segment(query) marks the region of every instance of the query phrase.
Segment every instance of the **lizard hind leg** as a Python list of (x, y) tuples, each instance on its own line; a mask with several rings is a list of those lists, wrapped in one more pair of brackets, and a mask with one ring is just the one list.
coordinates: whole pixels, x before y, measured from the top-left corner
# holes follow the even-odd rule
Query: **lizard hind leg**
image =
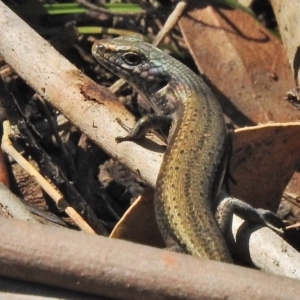
[(233, 214), (235, 214), (250, 223), (263, 225), (268, 227), (274, 231), (278, 234), (282, 235), (282, 231), (279, 229), (284, 227), (282, 222), (280, 218), (274, 213), (268, 210), (256, 208), (253, 207), (249, 204), (241, 200), (231, 197), (224, 192), (221, 192), (217, 198), (219, 203), (215, 211), (215, 217), (219, 227), (222, 233), (225, 235), (231, 223)]

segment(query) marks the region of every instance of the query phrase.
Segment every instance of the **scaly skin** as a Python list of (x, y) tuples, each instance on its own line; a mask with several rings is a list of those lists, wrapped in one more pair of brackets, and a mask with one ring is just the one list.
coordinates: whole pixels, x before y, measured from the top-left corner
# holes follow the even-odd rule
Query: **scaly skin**
[[(225, 242), (214, 217), (212, 205), (212, 200), (218, 192), (223, 179), (227, 155), (227, 133), (221, 109), (210, 90), (202, 80), (184, 65), (155, 47), (147, 43), (133, 38), (123, 37), (115, 39), (95, 41), (91, 51), (99, 63), (125, 80), (137, 90), (150, 104), (157, 115), (167, 123), (171, 120), (171, 127), (168, 139), (168, 144), (158, 176), (156, 188), (155, 206), (157, 222), (168, 247), (196, 256), (224, 262), (231, 262), (231, 258)], [(123, 140), (132, 140), (138, 136), (139, 125)], [(149, 126), (156, 127), (149, 122)]]

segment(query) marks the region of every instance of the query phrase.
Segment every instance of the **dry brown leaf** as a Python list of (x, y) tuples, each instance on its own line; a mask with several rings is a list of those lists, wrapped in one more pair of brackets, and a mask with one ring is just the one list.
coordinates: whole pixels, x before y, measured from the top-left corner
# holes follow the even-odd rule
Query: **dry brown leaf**
[(149, 188), (143, 193), (126, 212), (117, 224), (111, 234), (109, 238), (114, 238), (123, 239), (142, 244), (149, 245), (160, 248), (164, 248), (165, 244), (161, 236), (156, 222), (155, 215), (153, 199), (154, 199), (154, 190)]
[[(192, 1), (189, 10), (179, 23), (186, 42), (198, 68), (209, 80), (216, 89), (216, 96), (220, 101), (224, 111), (229, 116), (238, 124), (242, 126), (272, 121), (279, 122), (285, 122), (298, 120), (299, 114), (288, 102), (283, 100), (285, 94), (294, 84), (293, 78), (282, 43), (262, 26), (251, 16), (239, 10), (230, 9), (219, 3), (208, 1)], [(214, 3), (213, 7), (209, 4)]]
[(234, 183), (229, 180), (230, 194), (235, 197), (245, 201), (256, 207), (264, 208), (276, 211), (287, 184), (296, 170), (300, 163), (300, 122), (293, 122), (295, 123), (268, 124), (245, 128), (236, 130), (232, 135), (233, 139), (233, 150), (230, 165), (230, 174), (237, 183)]

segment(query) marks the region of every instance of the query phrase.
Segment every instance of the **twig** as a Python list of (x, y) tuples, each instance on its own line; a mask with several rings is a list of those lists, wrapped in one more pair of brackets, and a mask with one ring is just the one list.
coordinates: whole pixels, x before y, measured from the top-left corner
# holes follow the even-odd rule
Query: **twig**
[(11, 300), (17, 300), (15, 299), (24, 300), (60, 300), (64, 299), (66, 300), (70, 299), (77, 300), (117, 300), (112, 298), (102, 297), (90, 296), (86, 294), (82, 294), (77, 292), (73, 292), (61, 289), (56, 289), (52, 287), (48, 287), (44, 285), (35, 284), (17, 280), (0, 277), (0, 299)]
[(61, 194), (57, 192), (41, 174), (34, 168), (31, 165), (28, 161), (19, 154), (13, 146), (9, 138), (10, 133), (11, 135), (10, 125), (8, 121), (3, 121), (3, 134), (1, 148), (8, 154), (16, 161), (32, 176), (33, 176), (47, 194), (56, 202), (58, 206), (64, 209), (65, 211), (74, 221), (81, 229), (89, 233), (96, 233), (84, 220), (66, 201), (66, 200), (62, 198)]
[(40, 95), (36, 95), (42, 105), (43, 110), (45, 114), (50, 127), (51, 128), (54, 135), (57, 143), (64, 158), (66, 167), (67, 167), (67, 177), (68, 177), (70, 181), (75, 182), (77, 178), (77, 174), (76, 169), (74, 163), (65, 146), (58, 132), (57, 127), (52, 118), (47, 105), (44, 100)]
[(17, 196), (12, 193), (3, 183), (0, 183), (0, 208), (4, 209), (8, 214), (10, 216), (17, 219), (35, 222), (38, 222), (35, 217), (31, 214), (28, 208), (19, 200)]
[(152, 44), (155, 46), (157, 46), (163, 41), (166, 36), (174, 27), (178, 22), (185, 9), (187, 5), (186, 1), (182, 1), (178, 2), (175, 8), (171, 14), (169, 16), (163, 27), (156, 37), (155, 38)]

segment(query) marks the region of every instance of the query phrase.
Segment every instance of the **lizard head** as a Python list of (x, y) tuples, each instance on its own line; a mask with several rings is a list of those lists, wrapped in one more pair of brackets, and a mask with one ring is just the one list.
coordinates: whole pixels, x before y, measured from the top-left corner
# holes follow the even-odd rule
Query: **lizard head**
[(94, 43), (92, 47), (92, 53), (98, 62), (106, 68), (128, 82), (142, 94), (148, 94), (157, 91), (166, 85), (170, 79), (170, 75), (165, 68), (163, 62), (167, 55), (156, 47), (139, 39), (128, 37), (122, 37), (108, 40), (99, 40)]

